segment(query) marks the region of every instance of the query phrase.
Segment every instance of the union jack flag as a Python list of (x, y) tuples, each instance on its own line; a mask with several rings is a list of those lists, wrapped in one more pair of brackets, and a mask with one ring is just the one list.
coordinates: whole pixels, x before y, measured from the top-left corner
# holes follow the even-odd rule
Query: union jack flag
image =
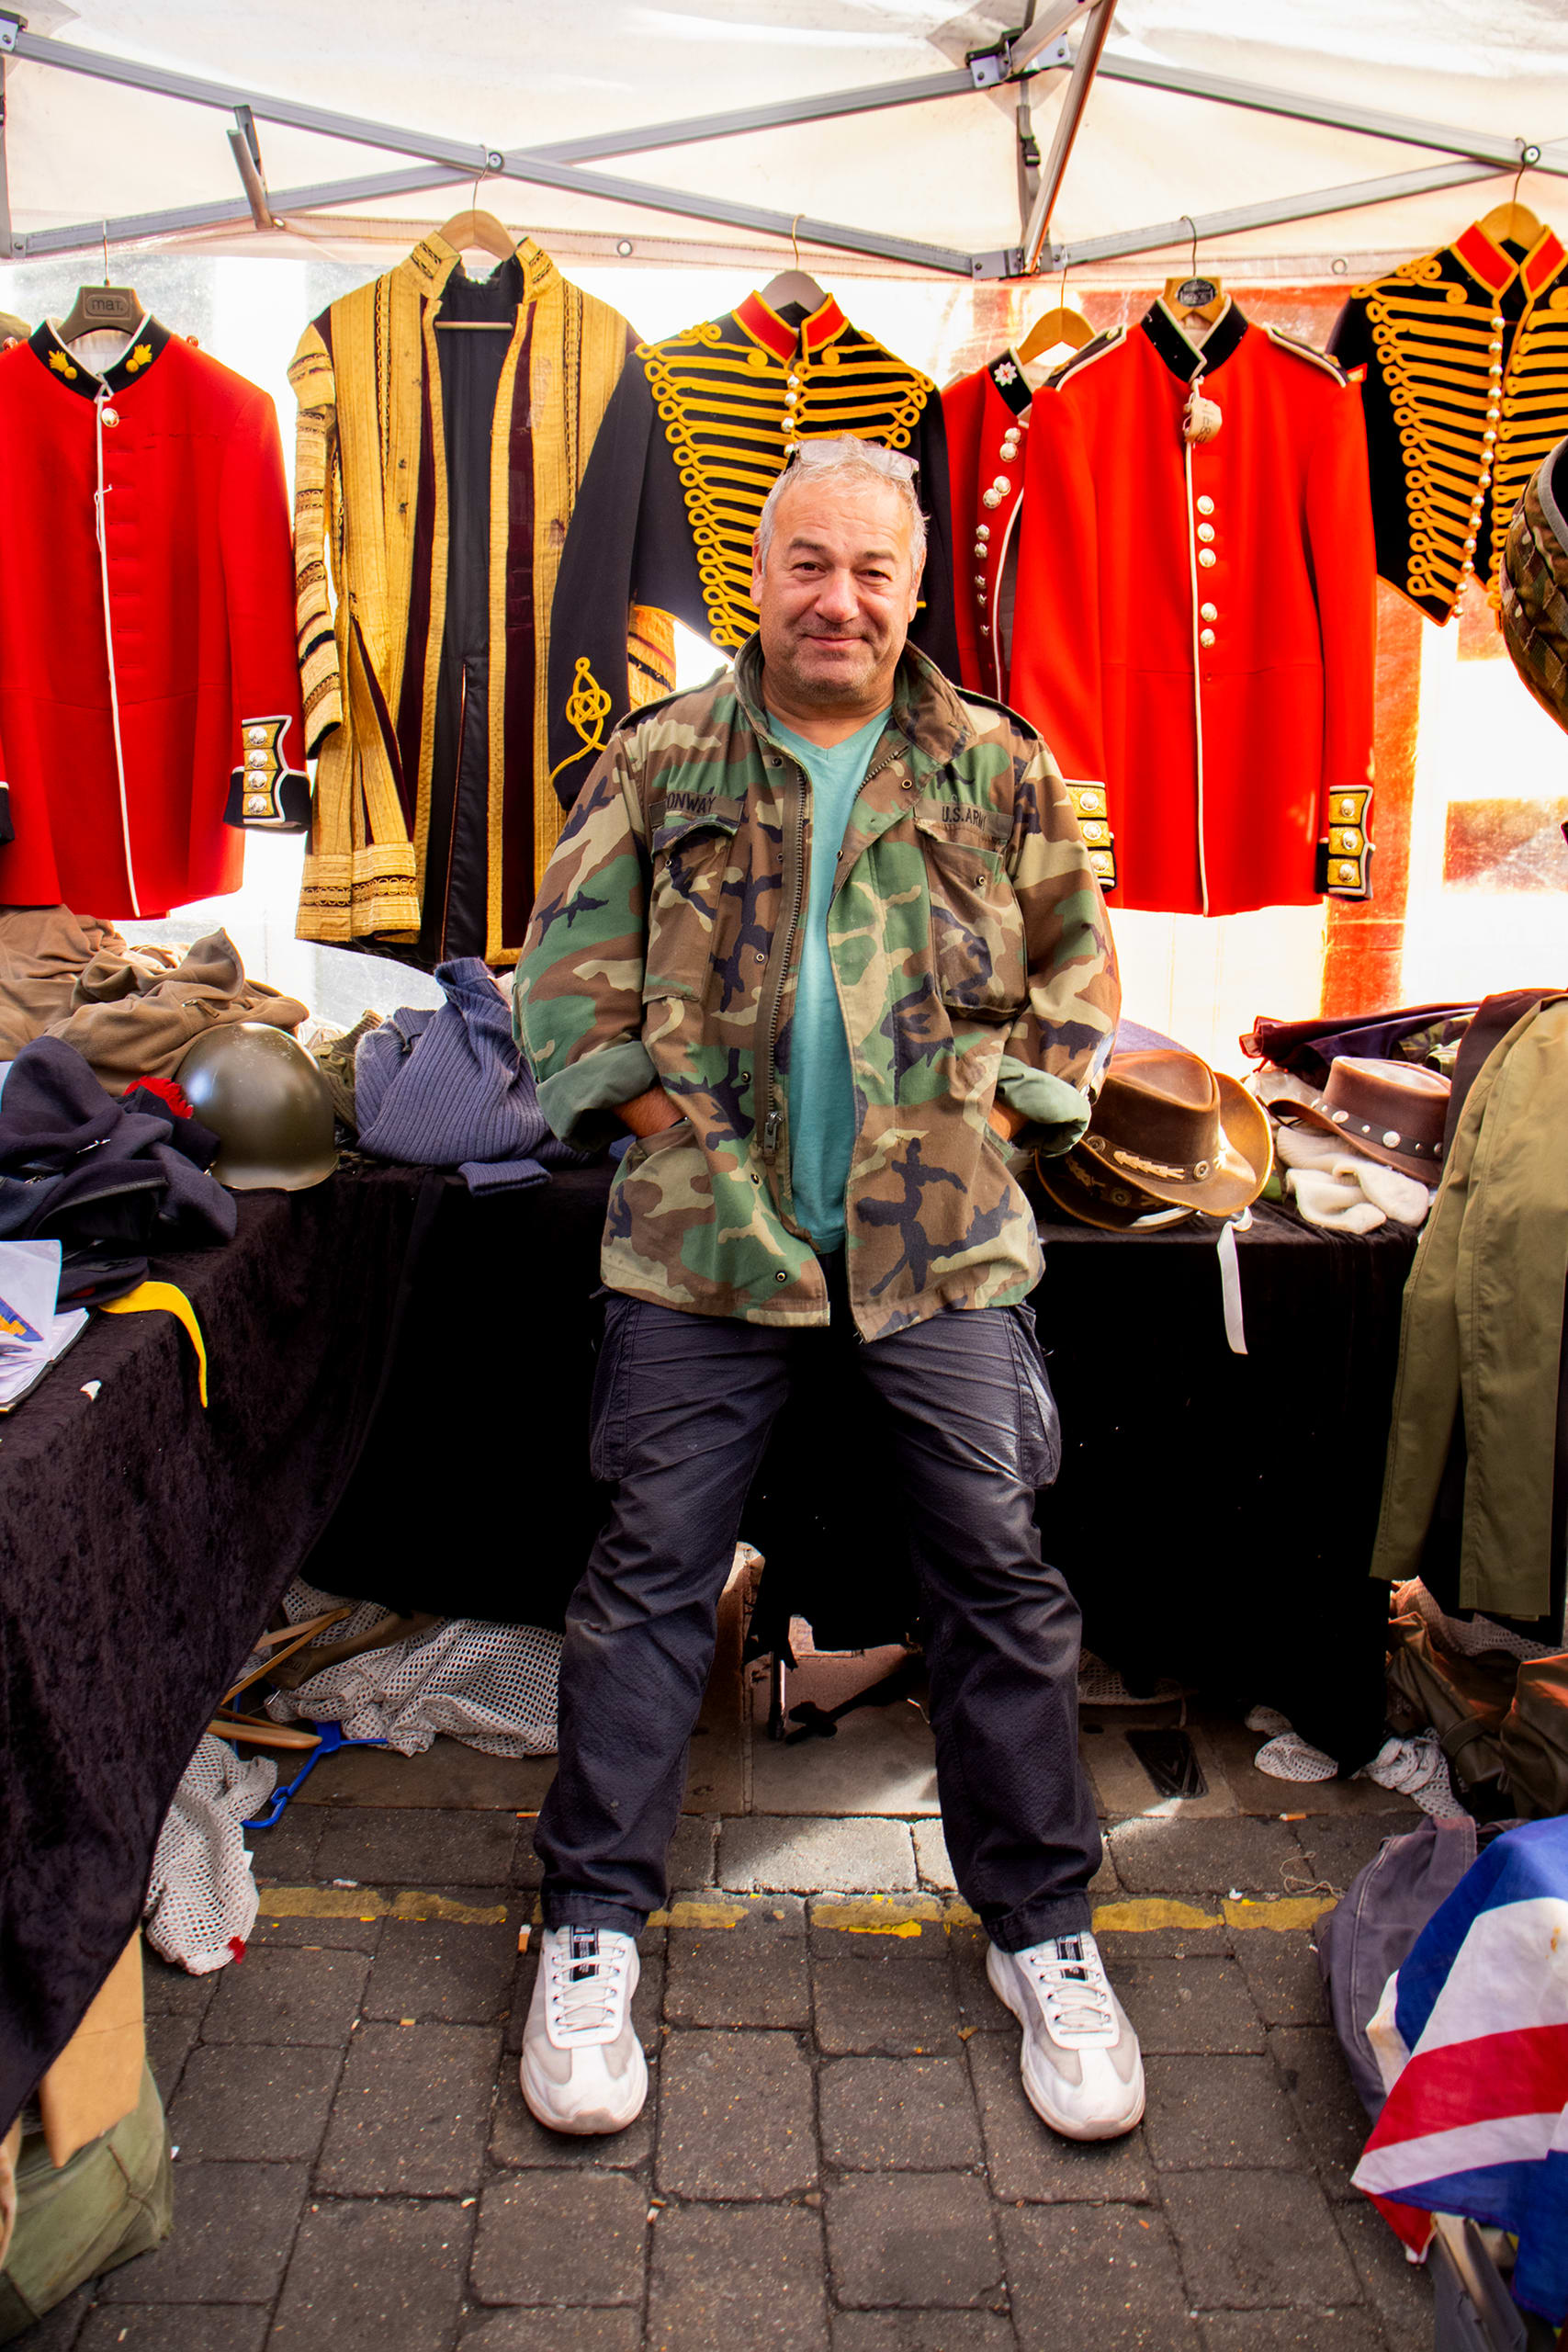
[(1558, 2324), (1568, 2315), (1568, 1817), (1523, 1825), (1494, 1840), (1431, 1919), (1388, 1989), (1369, 2030), (1390, 2094), (1354, 2177), (1409, 2246), (1423, 2253), (1431, 2236), (1433, 2212), (1466, 2215), (1516, 2234), (1520, 2244), (1513, 2287), (1517, 2301)]

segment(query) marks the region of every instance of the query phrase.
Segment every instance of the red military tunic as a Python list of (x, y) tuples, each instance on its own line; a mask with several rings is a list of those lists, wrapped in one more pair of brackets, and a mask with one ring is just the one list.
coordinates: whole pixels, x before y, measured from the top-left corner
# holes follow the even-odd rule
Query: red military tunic
[(107, 918), (163, 915), (174, 905), (239, 886), (244, 827), (298, 831), (308, 816), (288, 510), (276, 413), (265, 393), (146, 318), (117, 364), (98, 377), (46, 326), (0, 356), (0, 744), (15, 838), (0, 850), (0, 904), (59, 903)]
[[(1076, 413), (1051, 389), (1032, 392), (1023, 363), (1010, 349), (943, 392), (950, 471), (954, 576), (953, 607), (963, 685), (1015, 707), (1011, 662), (1021, 616), (1009, 560), (1017, 564), (1031, 422), (1038, 416), (1049, 441), (1051, 468), (1070, 480), (1054, 501), (1052, 561), (1059, 577), (1083, 586), (1077, 639), (1087, 684), (1097, 710), (1100, 674), (1098, 607), (1090, 586), (1097, 576), (1094, 507)], [(1108, 891), (1116, 882), (1101, 765), (1097, 758), (1085, 773), (1066, 763), (1052, 741), (1098, 879)], [(1098, 740), (1098, 719), (1074, 729), (1071, 741), (1085, 750)], [(1010, 616), (1005, 590), (1014, 591)]]
[[(1375, 567), (1360, 392), (1331, 358), (1248, 322), (1231, 302), (1199, 351), (1158, 301), (1137, 327), (1100, 337), (1052, 379), (1080, 432), (1082, 464), (1036, 401), (1030, 437), (1010, 684), (1014, 706), (1039, 728), (1066, 775), (1104, 777), (1122, 906), (1214, 915), (1313, 900), (1325, 888), (1349, 898), (1368, 896), (1375, 638)], [(1206, 441), (1183, 438), (1183, 414), (1194, 387), (1221, 412), (1218, 430)], [(1061, 556), (1089, 538), (1097, 549), (1097, 576)]]

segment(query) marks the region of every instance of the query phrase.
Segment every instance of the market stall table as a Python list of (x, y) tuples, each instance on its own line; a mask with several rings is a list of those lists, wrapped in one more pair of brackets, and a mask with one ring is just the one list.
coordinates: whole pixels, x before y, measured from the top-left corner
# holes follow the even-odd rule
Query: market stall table
[(31, 1396), (0, 1423), (0, 2129), (5, 2127), (68, 2038), (138, 1922), (160, 1822), (213, 1708), (333, 1508), (368, 1425), (388, 1353), (405, 1258), (426, 1186), (405, 1172), (344, 1169), (316, 1189), (240, 1194), (238, 1236), (227, 1248), (154, 1260), (153, 1273), (186, 1293), (206, 1339), (209, 1405), (201, 1409), (192, 1343), (168, 1312), (96, 1317)]

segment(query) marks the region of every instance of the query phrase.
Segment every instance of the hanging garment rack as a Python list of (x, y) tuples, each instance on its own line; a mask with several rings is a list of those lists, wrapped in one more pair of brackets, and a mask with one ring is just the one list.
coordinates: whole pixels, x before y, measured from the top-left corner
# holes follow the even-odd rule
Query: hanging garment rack
[[(795, 232), (812, 244), (970, 279), (1001, 278), (1148, 252), (1187, 241), (1184, 223), (1168, 221), (1053, 247), (1048, 229), (1095, 77), (1099, 76), (1438, 151), (1449, 160), (1424, 168), (1197, 216), (1203, 240), (1377, 204), (1528, 169), (1568, 176), (1568, 141), (1550, 146), (1417, 120), (1107, 51), (1115, 0), (1046, 0), (1027, 29), (970, 54), (962, 69), (509, 152), (349, 116), (32, 34), (20, 16), (0, 10), (0, 78), (13, 60), (71, 72), (234, 114), (247, 147), (243, 198), (109, 219), (107, 242), (121, 244), (262, 219), (427, 190), (486, 175), (787, 239), (792, 215), (585, 168), (592, 161), (1002, 88), (1058, 70), (1070, 75), (1051, 145), (1018, 243), (977, 254), (807, 216), (792, 216)], [(393, 171), (268, 192), (262, 175), (254, 123), (263, 119), (420, 160)], [(13, 236), (5, 204), (4, 82), (0, 82), (0, 255), (28, 259), (92, 248), (106, 232), (99, 220)], [(1032, 138), (1029, 108), (1021, 110), (1019, 132)]]

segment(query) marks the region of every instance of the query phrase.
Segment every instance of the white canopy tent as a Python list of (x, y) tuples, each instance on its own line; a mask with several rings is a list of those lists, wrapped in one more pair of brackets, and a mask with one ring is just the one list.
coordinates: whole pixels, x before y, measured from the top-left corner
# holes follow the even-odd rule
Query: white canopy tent
[(0, 252), (32, 260), (155, 238), (261, 254), (298, 233), (380, 243), (408, 221), (456, 208), (480, 175), (487, 205), (559, 247), (636, 260), (773, 257), (795, 227), (804, 250), (834, 254), (834, 266), (987, 278), (1070, 265), (1099, 269), (1186, 241), (1190, 215), (1208, 261), (1318, 277), (1442, 243), (1529, 166), (1522, 195), (1548, 209), (1552, 177), (1568, 175), (1568, 9), (1547, 0), (1368, 0), (1333, 15), (1303, 0), (985, 0), (958, 17), (919, 0), (457, 0), (433, 10), (408, 0), (344, 0), (330, 13), (301, 0), (34, 0), (23, 29), (0, 17), (6, 70), (8, 220), (0, 215)]

